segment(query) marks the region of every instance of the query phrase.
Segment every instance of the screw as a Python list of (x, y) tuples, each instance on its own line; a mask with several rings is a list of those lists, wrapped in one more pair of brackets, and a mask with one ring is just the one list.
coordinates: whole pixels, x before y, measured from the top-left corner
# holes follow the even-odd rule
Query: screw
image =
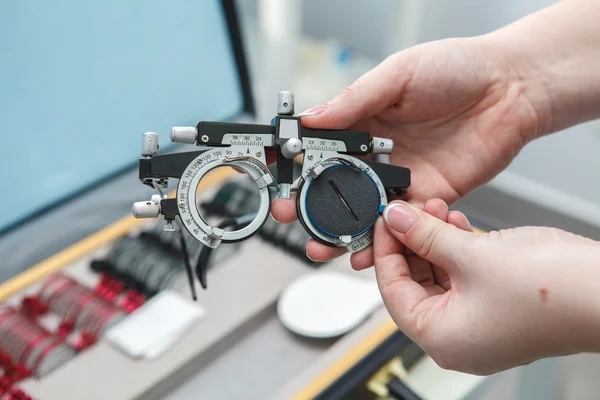
[(364, 144), (360, 146), (361, 151), (366, 152), (368, 149), (367, 145)]
[(310, 160), (313, 160), (313, 156), (314, 155), (310, 154), (306, 157)]
[(381, 142), (379, 143), (381, 148), (382, 147), (384, 146), (384, 142)]
[(255, 153), (256, 157), (261, 157), (262, 156), (262, 152), (258, 151)]
[(209, 141), (209, 137), (207, 135), (203, 135), (201, 138), (202, 142), (206, 143), (207, 142)]
[(365, 171), (368, 172), (370, 171), (370, 167), (366, 166), (368, 167), (365, 167)]

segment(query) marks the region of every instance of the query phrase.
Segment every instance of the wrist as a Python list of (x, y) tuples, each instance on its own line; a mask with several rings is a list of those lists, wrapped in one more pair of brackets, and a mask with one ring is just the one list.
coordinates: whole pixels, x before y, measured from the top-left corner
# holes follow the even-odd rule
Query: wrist
[(502, 30), (471, 38), (483, 51), (496, 70), (502, 82), (507, 87), (505, 96), (518, 97), (517, 106), (509, 111), (520, 116), (520, 134), (523, 145), (548, 133), (552, 124), (552, 118), (551, 105), (548, 100), (549, 96), (546, 86), (539, 74), (533, 73), (534, 67), (529, 64), (527, 58), (523, 56), (521, 51), (510, 45), (511, 40), (507, 32)]
[(597, 22), (600, 17), (600, 9), (594, 0), (564, 0), (482, 37), (504, 62), (511, 76), (511, 84), (528, 100), (535, 112), (538, 123), (534, 138), (557, 132), (574, 125), (600, 117), (600, 32), (597, 28)]

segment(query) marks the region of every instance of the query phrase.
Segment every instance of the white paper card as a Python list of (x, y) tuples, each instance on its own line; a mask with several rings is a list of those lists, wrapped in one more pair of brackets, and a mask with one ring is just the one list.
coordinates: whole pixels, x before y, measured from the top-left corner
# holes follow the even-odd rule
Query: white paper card
[(183, 337), (205, 314), (205, 310), (199, 305), (185, 298), (176, 291), (161, 291), (129, 316), (111, 328), (105, 334), (103, 338), (130, 357), (137, 359), (153, 359), (157, 358)]

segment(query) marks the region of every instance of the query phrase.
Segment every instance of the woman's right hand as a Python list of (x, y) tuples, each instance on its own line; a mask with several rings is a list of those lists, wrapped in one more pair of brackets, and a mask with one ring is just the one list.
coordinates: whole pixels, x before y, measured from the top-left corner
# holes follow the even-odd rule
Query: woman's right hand
[[(395, 54), (362, 77), (327, 104), (315, 107), (301, 114), (303, 126), (330, 129), (360, 129), (369, 131), (372, 136), (392, 138), (396, 142), (391, 163), (411, 168), (413, 185), (408, 190), (406, 199), (413, 204), (422, 204), (429, 198), (440, 198), (449, 203), (456, 201), (506, 168), (525, 144), (535, 138), (541, 132), (540, 115), (528, 97), (532, 88), (523, 83), (516, 68), (486, 36), (443, 40), (420, 45)], [(294, 201), (277, 199), (272, 206), (272, 215), (281, 222), (292, 222), (296, 217)], [(341, 254), (345, 249), (330, 248), (313, 241), (307, 247), (307, 255), (314, 260), (325, 261)], [(353, 255), (352, 262), (356, 268), (373, 264), (372, 250), (368, 249)]]
[(423, 210), (400, 201), (391, 202), (375, 225), (374, 261), (377, 280), (386, 308), (400, 329), (444, 368), (480, 375), (487, 375), (548, 357), (600, 351), (600, 296), (600, 276), (597, 264), (600, 254), (600, 243), (558, 229), (542, 227), (524, 227), (481, 234), (473, 233), (464, 216), (456, 211), (449, 212), (446, 204), (437, 199), (427, 201)]

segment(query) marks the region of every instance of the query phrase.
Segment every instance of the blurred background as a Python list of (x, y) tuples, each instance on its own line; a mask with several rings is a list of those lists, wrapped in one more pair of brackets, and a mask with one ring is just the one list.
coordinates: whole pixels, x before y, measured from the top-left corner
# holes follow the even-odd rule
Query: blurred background
[[(194, 125), (201, 119), (268, 123), (276, 111), (278, 93), (283, 90), (294, 91), (297, 113), (328, 100), (393, 53), (421, 43), (446, 38), (485, 34), (555, 2), (548, 0), (449, 0), (235, 0), (251, 89), (251, 102), (240, 89), (236, 67), (219, 1), (163, 3), (159, 1), (93, 6), (66, 0), (59, 6), (33, 1), (1, 5), (5, 17), (0, 26), (0, 73), (2, 144), (0, 151), (2, 177), (13, 195), (3, 197), (0, 219), (0, 281), (7, 281), (80, 240), (94, 234), (130, 213), (131, 202), (148, 198), (151, 192), (137, 181), (136, 165), (143, 131), (161, 131), (161, 150), (170, 151), (167, 133), (172, 125)], [(553, 226), (600, 240), (600, 188), (596, 184), (600, 163), (595, 151), (600, 145), (600, 121), (592, 121), (528, 144), (503, 174), (454, 205), (483, 230), (529, 225)], [(186, 374), (186, 379), (171, 388), (168, 399), (225, 398), (260, 398), (298, 376), (334, 345), (335, 340), (303, 340), (296, 336), (286, 336), (275, 314), (275, 294), (265, 300), (265, 310), (257, 311), (233, 343), (231, 337), (215, 339), (211, 363)], [(478, 381), (478, 389), (455, 398), (494, 400), (505, 399), (597, 399), (600, 387), (596, 372), (600, 367), (600, 356), (581, 355), (541, 361)], [(264, 289), (243, 283), (244, 275), (223, 271), (217, 280), (223, 285), (236, 281), (229, 292), (211, 292), (199, 301), (207, 310), (206, 324), (225, 321), (229, 314), (247, 320), (245, 298)], [(309, 269), (284, 252), (274, 257), (272, 268), (291, 268), (292, 273), (267, 280), (274, 293)], [(109, 369), (111, 364), (96, 362), (115, 353), (103, 348), (87, 358)], [(77, 58), (64, 68), (67, 47), (93, 58)], [(241, 252), (226, 265), (243, 264), (247, 253)], [(25, 21), (45, 21), (47, 25), (35, 23), (37, 30), (32, 35)], [(195, 340), (210, 343), (201, 325)], [(432, 371), (426, 385), (435, 386), (439, 371)], [(59, 133), (55, 138), (43, 135), (49, 125)], [(94, 285), (98, 278), (83, 274)], [(263, 361), (264, 371), (252, 366)], [(106, 20), (116, 25), (106, 30)], [(456, 388), (463, 383), (456, 375)], [(187, 352), (181, 347), (177, 357)]]

